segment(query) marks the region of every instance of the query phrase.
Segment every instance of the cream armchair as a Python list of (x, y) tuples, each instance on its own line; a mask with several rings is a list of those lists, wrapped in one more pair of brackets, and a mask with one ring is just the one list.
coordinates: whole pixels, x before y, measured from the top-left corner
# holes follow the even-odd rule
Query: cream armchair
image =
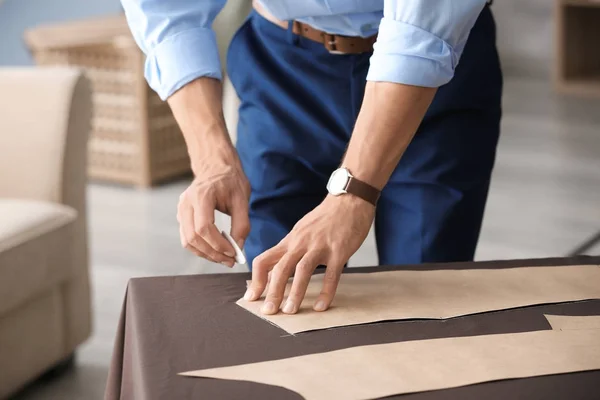
[(87, 80), (76, 70), (60, 68), (0, 68), (0, 398), (4, 398), (50, 368), (71, 356), (77, 346), (89, 336), (91, 328), (90, 295), (89, 289), (86, 220), (86, 147), (91, 121), (91, 94)]

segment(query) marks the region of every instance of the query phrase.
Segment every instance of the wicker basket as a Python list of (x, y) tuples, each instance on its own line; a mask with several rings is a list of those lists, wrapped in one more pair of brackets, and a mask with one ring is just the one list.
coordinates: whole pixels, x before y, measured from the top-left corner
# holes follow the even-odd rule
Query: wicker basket
[(146, 187), (190, 172), (190, 164), (184, 140), (167, 104), (161, 101), (157, 94), (148, 87), (143, 75), (144, 56), (135, 43), (129, 31), (124, 16), (118, 16), (36, 28), (26, 32), (25, 39), (39, 65), (69, 65), (83, 67), (92, 83), (94, 111), (93, 130), (89, 143), (88, 174), (92, 179), (130, 184)]

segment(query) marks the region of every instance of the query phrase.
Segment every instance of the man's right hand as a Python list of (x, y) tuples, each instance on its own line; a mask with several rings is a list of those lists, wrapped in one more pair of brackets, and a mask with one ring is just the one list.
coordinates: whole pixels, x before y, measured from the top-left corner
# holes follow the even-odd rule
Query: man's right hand
[(181, 245), (201, 257), (232, 267), (235, 261), (235, 251), (229, 242), (221, 234), (214, 223), (215, 210), (228, 214), (232, 217), (231, 235), (241, 249), (250, 229), (248, 206), (250, 194), (250, 185), (242, 169), (240, 161), (228, 134), (222, 111), (222, 87), (219, 80), (202, 77), (185, 85), (168, 99), (169, 104), (185, 138), (195, 179), (180, 197), (177, 215), (180, 226)]
[(250, 229), (248, 210), (250, 187), (247, 179), (240, 166), (239, 161), (227, 163), (222, 160), (205, 160), (196, 171), (196, 177), (189, 187), (181, 194), (178, 206), (177, 218), (180, 224), (180, 235), (182, 246), (203, 258), (231, 267), (235, 264), (235, 251), (229, 242), (223, 237), (214, 223), (215, 210), (228, 214), (232, 217), (231, 235), (241, 249)]

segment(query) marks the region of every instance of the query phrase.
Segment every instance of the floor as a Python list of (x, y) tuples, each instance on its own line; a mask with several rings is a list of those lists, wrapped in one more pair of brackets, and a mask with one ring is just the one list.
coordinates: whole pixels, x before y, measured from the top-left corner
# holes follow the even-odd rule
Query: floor
[[(477, 260), (561, 256), (565, 255), (600, 230), (600, 100), (570, 99), (554, 94), (548, 82), (521, 78), (508, 78), (505, 85), (503, 131), (480, 243), (476, 255)], [(95, 325), (94, 334), (77, 352), (77, 367), (56, 378), (36, 383), (17, 396), (17, 400), (73, 400), (77, 399), (94, 400), (102, 398), (113, 341), (124, 292), (129, 278), (139, 276), (225, 272), (226, 268), (197, 259), (180, 248), (175, 212), (178, 196), (188, 184), (183, 181), (146, 191), (96, 184), (89, 187), (89, 208)], [(351, 265), (376, 265), (373, 236), (372, 234), (351, 261)], [(225, 229), (228, 224), (227, 217), (219, 216), (218, 224)], [(600, 244), (588, 251), (588, 254), (600, 254)], [(237, 266), (235, 272), (244, 271)]]

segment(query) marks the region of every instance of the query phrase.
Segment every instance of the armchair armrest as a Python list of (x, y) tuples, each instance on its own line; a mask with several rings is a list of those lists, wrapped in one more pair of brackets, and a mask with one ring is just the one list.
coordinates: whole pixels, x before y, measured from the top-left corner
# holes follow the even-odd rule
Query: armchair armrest
[[(91, 318), (88, 264), (86, 203), (86, 180), (87, 142), (91, 127), (92, 106), (90, 85), (79, 70), (68, 68), (0, 68), (0, 198), (31, 199), (67, 205), (75, 209), (78, 215), (76, 219), (68, 224), (70, 241), (49, 242), (62, 244), (59, 250), (65, 257), (56, 259), (55, 252), (45, 252), (42, 245), (33, 258), (26, 261), (42, 263), (41, 271), (56, 271), (48, 265), (57, 262), (70, 264), (62, 267), (69, 269), (51, 294), (56, 296), (56, 289), (60, 289), (60, 296), (47, 299), (60, 299), (60, 304), (54, 304), (43, 310), (53, 310), (54, 314), (46, 316), (55, 324), (61, 324), (60, 330), (54, 332), (53, 340), (43, 344), (38, 338), (45, 338), (45, 333), (27, 333), (24, 345), (35, 342), (44, 355), (41, 362), (58, 361), (73, 352), (77, 345), (88, 337), (91, 329)], [(33, 326), (39, 313), (27, 314), (27, 326)], [(40, 372), (22, 370), (20, 379), (29, 379), (28, 372)], [(10, 269), (3, 268), (11, 278)], [(56, 343), (60, 331), (61, 341)], [(36, 354), (30, 351), (23, 354)]]
[(60, 203), (74, 207), (85, 219), (85, 189), (86, 177), (87, 141), (91, 126), (91, 90), (88, 82), (79, 70), (68, 68), (35, 68), (0, 68), (0, 197), (23, 198), (41, 200)]

